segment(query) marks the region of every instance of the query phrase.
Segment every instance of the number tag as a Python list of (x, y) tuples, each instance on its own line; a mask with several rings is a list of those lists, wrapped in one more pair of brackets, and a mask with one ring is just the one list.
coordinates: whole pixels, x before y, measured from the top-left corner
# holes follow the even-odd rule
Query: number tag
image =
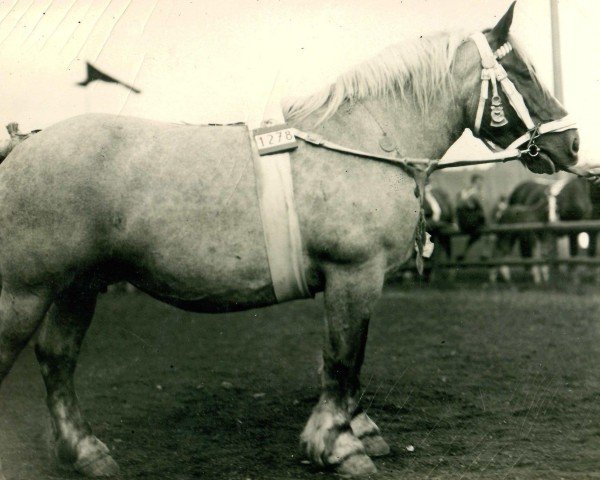
[(253, 135), (258, 151), (259, 155), (265, 155), (292, 150), (298, 147), (297, 142), (292, 132), (292, 129), (285, 124), (281, 124), (253, 130)]

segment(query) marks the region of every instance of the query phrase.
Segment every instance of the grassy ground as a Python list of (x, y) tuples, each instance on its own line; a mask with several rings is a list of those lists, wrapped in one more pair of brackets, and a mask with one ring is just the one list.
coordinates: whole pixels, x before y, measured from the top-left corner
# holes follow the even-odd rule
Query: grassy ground
[[(600, 297), (590, 288), (582, 293), (564, 292), (559, 288), (520, 292), (510, 289), (492, 291), (480, 288), (442, 289), (411, 286), (389, 290), (381, 301), (371, 329), (363, 378), (365, 393), (361, 402), (380, 426), (392, 448), (391, 456), (377, 461), (379, 479), (569, 479), (600, 478)], [(121, 466), (123, 479), (248, 479), (275, 480), (329, 478), (331, 474), (318, 472), (303, 462), (297, 447), (299, 434), (318, 395), (316, 372), (322, 333), (321, 300), (294, 303), (245, 313), (216, 316), (188, 314), (160, 304), (143, 295), (104, 294), (82, 353), (77, 379), (82, 405), (98, 436), (109, 445)], [(0, 452), (7, 480), (74, 479), (79, 476), (57, 468), (48, 455), (48, 432), (43, 389), (31, 347), (26, 350), (0, 390)]]

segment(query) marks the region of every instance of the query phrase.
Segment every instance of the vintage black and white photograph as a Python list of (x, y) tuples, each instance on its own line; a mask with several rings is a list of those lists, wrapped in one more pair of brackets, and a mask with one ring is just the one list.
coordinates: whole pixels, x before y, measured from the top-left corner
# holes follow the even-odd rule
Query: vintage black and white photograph
[(385, 480), (582, 480), (600, 477), (600, 135), (595, 131), (600, 113), (600, 1), (579, 0), (0, 0), (0, 480), (75, 480), (94, 478), (161, 480), (310, 480), (343, 478)]

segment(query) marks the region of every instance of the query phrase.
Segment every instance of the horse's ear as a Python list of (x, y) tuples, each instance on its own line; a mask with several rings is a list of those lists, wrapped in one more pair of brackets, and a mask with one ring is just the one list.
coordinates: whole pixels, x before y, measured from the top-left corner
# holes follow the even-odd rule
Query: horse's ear
[(508, 36), (510, 28), (512, 23), (514, 11), (516, 0), (515, 0), (504, 15), (499, 21), (495, 27), (491, 30), (490, 34), (493, 39), (497, 44), (499, 46), (503, 44), (508, 40)]

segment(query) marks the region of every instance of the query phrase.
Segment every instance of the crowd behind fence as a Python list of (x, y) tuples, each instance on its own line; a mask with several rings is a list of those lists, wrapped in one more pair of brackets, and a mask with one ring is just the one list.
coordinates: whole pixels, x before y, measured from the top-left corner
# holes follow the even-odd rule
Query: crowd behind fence
[[(525, 267), (537, 265), (600, 265), (600, 257), (560, 257), (558, 248), (554, 248), (539, 258), (491, 258), (474, 260), (470, 259), (459, 260), (455, 259), (440, 260), (437, 256), (432, 257), (431, 267), (435, 269), (444, 268), (464, 269), (469, 268), (483, 268), (503, 266), (518, 266)], [(600, 220), (538, 222), (489, 226), (481, 230), (481, 235), (485, 236), (502, 234), (541, 233), (553, 236), (555, 245), (559, 237), (570, 234), (600, 232)], [(468, 236), (462, 232), (455, 226), (449, 226), (440, 230), (438, 234), (453, 237)], [(436, 242), (435, 236), (432, 241)]]

